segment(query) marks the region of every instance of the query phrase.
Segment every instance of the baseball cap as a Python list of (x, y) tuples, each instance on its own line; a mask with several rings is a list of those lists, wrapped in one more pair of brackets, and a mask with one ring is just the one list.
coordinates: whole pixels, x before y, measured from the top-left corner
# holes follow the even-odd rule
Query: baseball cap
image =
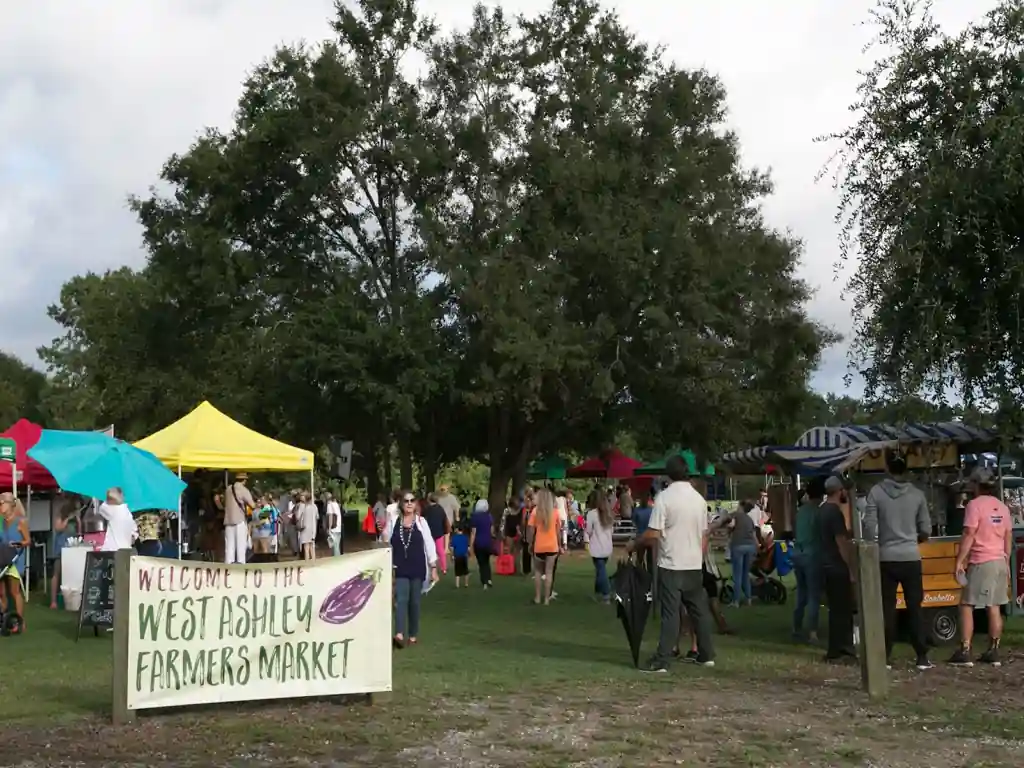
[(843, 490), (845, 486), (842, 480), (836, 476), (831, 476), (826, 479), (824, 486), (826, 494), (828, 494)]

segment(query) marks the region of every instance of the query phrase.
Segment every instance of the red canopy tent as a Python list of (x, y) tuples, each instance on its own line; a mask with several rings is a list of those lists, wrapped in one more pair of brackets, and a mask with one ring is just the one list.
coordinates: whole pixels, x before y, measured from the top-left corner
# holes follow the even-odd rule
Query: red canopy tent
[[(27, 456), (27, 451), (39, 441), (42, 431), (41, 427), (25, 419), (20, 419), (0, 435), (14, 440), (16, 444), (16, 467), (19, 474), (18, 489), (30, 487), (34, 490), (49, 491), (59, 487), (52, 475), (38, 462)], [(10, 490), (12, 486), (12, 464), (0, 461), (0, 490)]]
[(624, 479), (633, 477), (633, 470), (644, 465), (642, 462), (627, 456), (616, 448), (612, 448), (567, 470), (566, 476), (570, 478), (593, 478)]

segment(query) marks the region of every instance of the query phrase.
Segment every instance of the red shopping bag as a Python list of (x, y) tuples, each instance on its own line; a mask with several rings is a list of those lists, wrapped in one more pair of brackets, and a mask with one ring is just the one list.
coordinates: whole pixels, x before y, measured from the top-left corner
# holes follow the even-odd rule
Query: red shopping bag
[(377, 536), (377, 531), (375, 517), (371, 509), (364, 519), (362, 529), (362, 531), (370, 535)]
[(499, 551), (496, 561), (495, 567), (495, 571), (498, 575), (505, 576), (515, 575), (516, 571), (515, 557), (511, 554), (505, 554), (503, 545), (501, 545)]

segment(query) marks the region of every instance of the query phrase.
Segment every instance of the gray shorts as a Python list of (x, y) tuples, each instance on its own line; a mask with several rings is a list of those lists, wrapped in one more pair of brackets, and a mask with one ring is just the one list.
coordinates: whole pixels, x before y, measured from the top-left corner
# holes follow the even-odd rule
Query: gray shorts
[(1008, 568), (1005, 560), (999, 559), (969, 566), (966, 573), (967, 579), (967, 584), (963, 589), (960, 603), (976, 607), (988, 607), (1001, 606), (1008, 603), (1008, 593), (1009, 577)]

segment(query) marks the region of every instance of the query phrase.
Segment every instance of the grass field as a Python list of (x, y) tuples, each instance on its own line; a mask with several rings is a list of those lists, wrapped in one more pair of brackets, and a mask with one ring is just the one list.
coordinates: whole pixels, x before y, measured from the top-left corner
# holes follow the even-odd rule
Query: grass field
[[(125, 729), (109, 726), (111, 642), (109, 636), (74, 641), (75, 615), (47, 611), (36, 598), (28, 611), (28, 634), (0, 641), (0, 685), (7, 707), (7, 747), (0, 765), (39, 766), (149, 765), (154, 766), (499, 766), (607, 768), (618, 766), (880, 766), (918, 768), (1021, 766), (1024, 762), (1024, 710), (1020, 708), (1022, 682), (1016, 647), (1024, 647), (1024, 627), (1014, 627), (1004, 642), (1010, 661), (1000, 669), (912, 671), (907, 647), (893, 673), (892, 698), (884, 705), (870, 705), (859, 689), (859, 670), (820, 663), (821, 650), (795, 645), (788, 638), (789, 607), (757, 607), (729, 612), (738, 636), (718, 638), (719, 658), (713, 671), (680, 664), (669, 675), (649, 676), (635, 671), (614, 609), (591, 601), (592, 572), (588, 559), (577, 556), (560, 565), (557, 602), (545, 608), (531, 605), (531, 585), (517, 577), (500, 578), (494, 590), (454, 590), (450, 577), (425, 599), (421, 646), (395, 653), (395, 692), (389, 702), (371, 707), (360, 701), (272, 704), (147, 715)], [(645, 651), (653, 648), (658, 625), (648, 625)]]

